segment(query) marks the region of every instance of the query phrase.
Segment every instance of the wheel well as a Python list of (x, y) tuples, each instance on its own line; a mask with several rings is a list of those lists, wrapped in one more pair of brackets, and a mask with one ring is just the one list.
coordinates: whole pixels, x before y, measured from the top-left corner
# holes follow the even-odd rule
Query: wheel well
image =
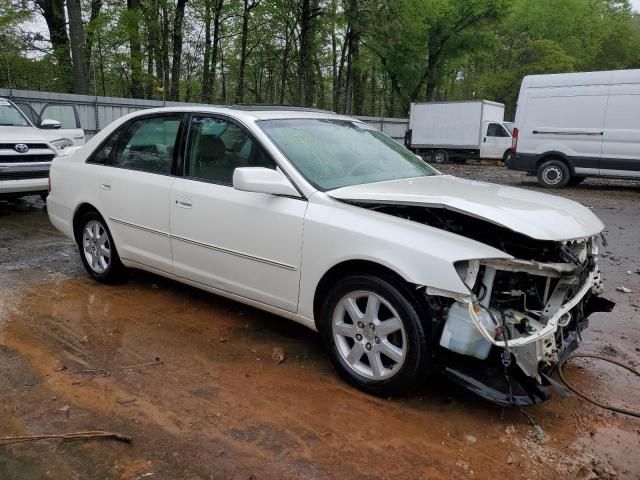
[(95, 207), (88, 203), (82, 203), (76, 211), (73, 218), (73, 228), (74, 236), (76, 243), (80, 244), (80, 221), (84, 214), (91, 211), (96, 211), (94, 212), (99, 213)]
[(339, 280), (349, 275), (360, 274), (372, 274), (388, 278), (398, 282), (402, 285), (409, 284), (398, 274), (389, 268), (374, 262), (365, 260), (350, 260), (338, 264), (334, 266), (325, 273), (318, 284), (314, 295), (313, 308), (314, 318), (317, 323), (324, 298), (331, 287)]

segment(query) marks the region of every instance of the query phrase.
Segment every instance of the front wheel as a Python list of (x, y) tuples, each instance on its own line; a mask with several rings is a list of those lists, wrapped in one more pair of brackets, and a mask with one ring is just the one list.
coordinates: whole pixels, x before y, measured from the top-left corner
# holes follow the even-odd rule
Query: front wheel
[(323, 305), (319, 323), (321, 335), (336, 368), (343, 378), (352, 385), (368, 393), (383, 396), (403, 394), (416, 387), (427, 374), (430, 361), (430, 346), (422, 321), (427, 319), (424, 311), (412, 296), (411, 292), (398, 282), (388, 279), (364, 274), (351, 276), (342, 280), (329, 292)]
[(78, 242), (82, 261), (85, 268), (91, 277), (100, 282), (110, 284), (122, 282), (126, 277), (126, 268), (121, 262), (112, 237), (102, 217), (96, 211), (91, 211), (84, 214), (80, 223), (80, 229), (78, 237)]
[(539, 184), (548, 188), (561, 188), (567, 185), (570, 179), (570, 170), (564, 162), (557, 160), (550, 160), (543, 163), (538, 167), (537, 176)]

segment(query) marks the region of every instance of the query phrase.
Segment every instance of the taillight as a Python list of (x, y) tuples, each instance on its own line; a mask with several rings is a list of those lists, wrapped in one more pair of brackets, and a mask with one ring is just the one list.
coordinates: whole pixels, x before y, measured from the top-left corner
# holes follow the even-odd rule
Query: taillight
[(51, 179), (49, 175), (48, 182), (48, 193), (51, 193)]
[(514, 128), (513, 130), (512, 137), (512, 145), (511, 149), (512, 153), (516, 153), (517, 151), (518, 135), (519, 131), (518, 128)]

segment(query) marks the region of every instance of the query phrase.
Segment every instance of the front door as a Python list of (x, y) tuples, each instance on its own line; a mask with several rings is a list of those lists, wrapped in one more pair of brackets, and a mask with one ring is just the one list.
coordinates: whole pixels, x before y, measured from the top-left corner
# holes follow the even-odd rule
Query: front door
[(121, 258), (171, 273), (172, 263), (169, 222), (171, 186), (174, 180), (172, 173), (177, 142), (183, 121), (183, 114), (165, 114), (139, 118), (131, 122), (109, 139), (89, 162), (103, 165), (97, 175), (100, 203), (99, 208), (109, 225)]
[(484, 158), (501, 159), (506, 151), (511, 147), (511, 136), (502, 124), (495, 122), (491, 122), (484, 125), (485, 130), (482, 140), (480, 151), (480, 157)]
[(185, 157), (184, 177), (174, 180), (171, 197), (171, 239), (174, 274), (208, 286), (293, 312), (297, 309), (304, 214), (307, 206), (307, 200), (235, 190), (232, 185), (233, 170), (237, 167), (255, 166), (277, 168), (274, 162), (246, 130), (228, 119), (209, 116), (192, 117)]

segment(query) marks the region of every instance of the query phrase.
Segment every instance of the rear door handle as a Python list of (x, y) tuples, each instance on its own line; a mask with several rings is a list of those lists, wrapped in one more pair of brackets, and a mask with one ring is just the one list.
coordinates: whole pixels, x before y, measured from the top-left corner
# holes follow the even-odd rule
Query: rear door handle
[(188, 209), (192, 208), (192, 203), (186, 201), (180, 200), (175, 200), (176, 207), (177, 206), (181, 208), (185, 208)]
[(102, 183), (100, 188), (104, 190), (111, 190), (111, 185)]

